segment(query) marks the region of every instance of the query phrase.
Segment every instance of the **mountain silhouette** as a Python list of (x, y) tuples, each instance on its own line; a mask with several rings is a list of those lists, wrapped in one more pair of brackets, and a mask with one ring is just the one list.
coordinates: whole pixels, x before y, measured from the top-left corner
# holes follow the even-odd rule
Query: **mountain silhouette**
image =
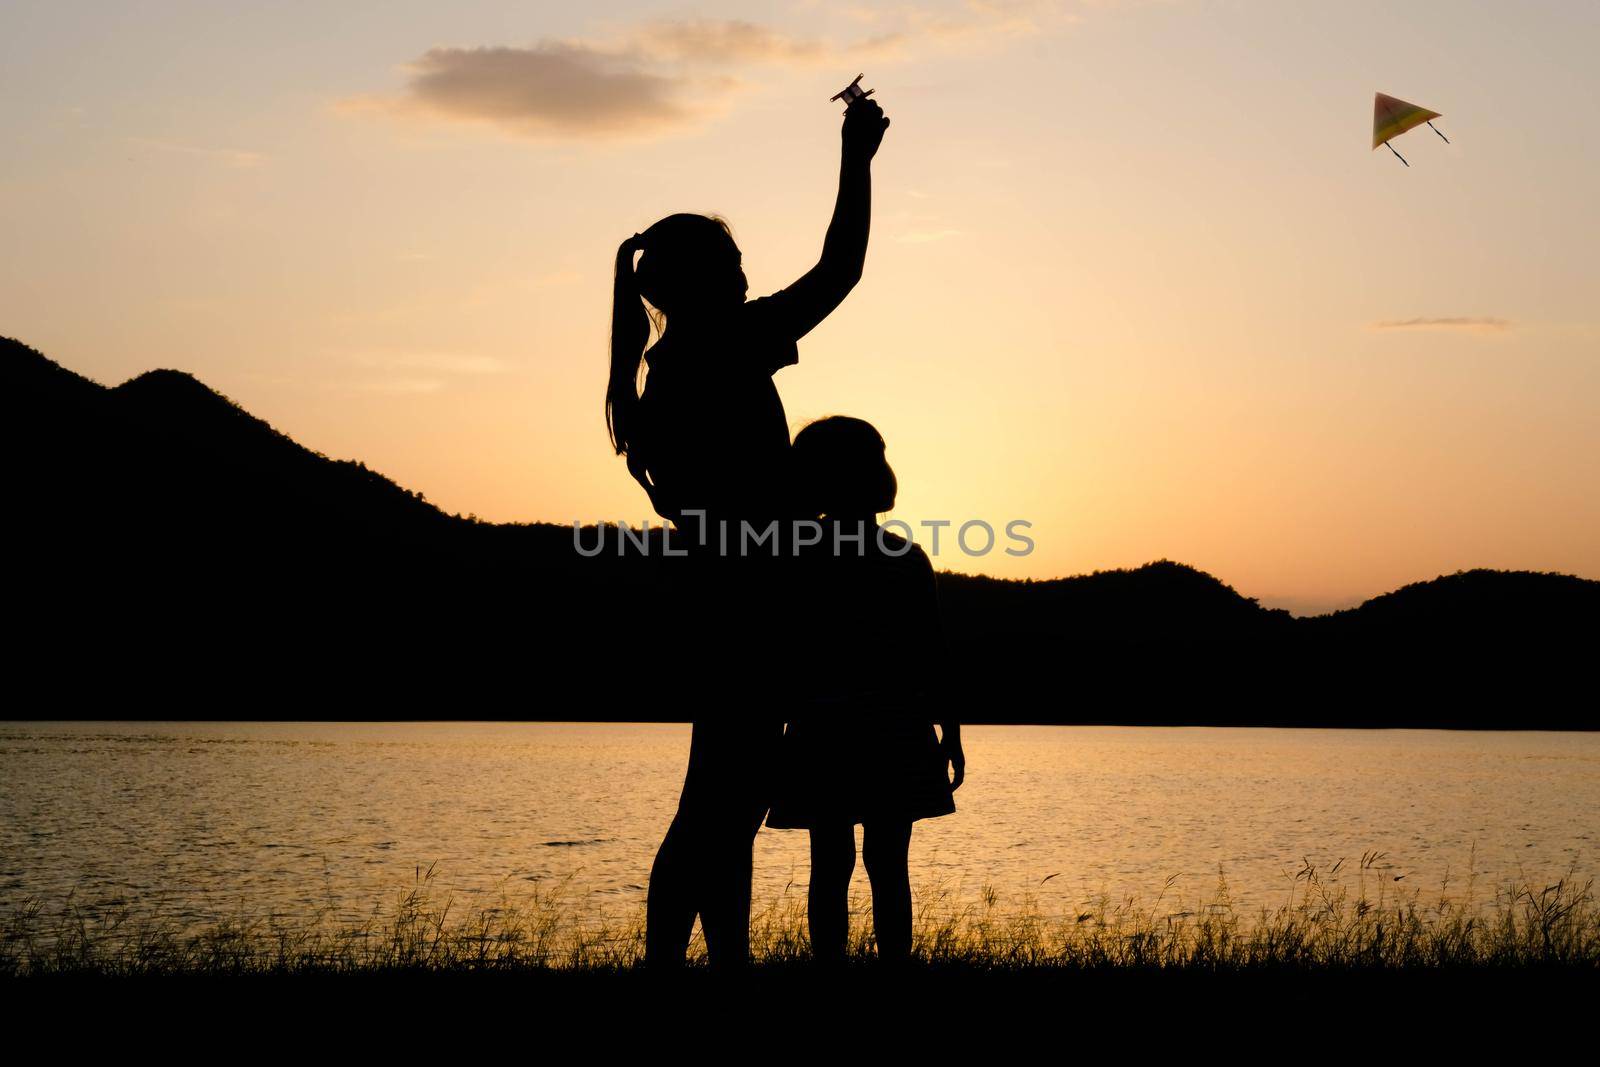
[[(448, 513), (361, 463), (332, 459), (302, 446), (183, 371), (153, 370), (110, 389), (61, 367), (20, 342), (0, 338), (0, 396), (4, 397), (15, 617), (24, 622), (12, 650), (43, 687), (99, 701), (157, 698), (251, 717), (685, 719), (694, 699), (663, 672), (670, 624), (650, 607), (664, 568), (657, 530), (643, 552), (612, 527), (586, 527), (576, 539), (596, 556), (579, 555), (570, 525), (489, 523)], [(1581, 685), (1600, 610), (1600, 582), (1558, 574), (1475, 570), (1409, 585), (1345, 611), (1305, 619), (1264, 607), (1203, 571), (1167, 559), (1132, 568), (1042, 581), (940, 573), (941, 610), (955, 660), (947, 688), (967, 721), (1600, 727), (1600, 716), (1567, 694)]]
[(1203, 635), (1209, 640), (1273, 637), (1282, 634), (1293, 621), (1287, 611), (1264, 608), (1211, 575), (1184, 564), (1161, 560), (1133, 569), (1099, 571), (1092, 574), (1046, 580), (1001, 580), (988, 577), (947, 574), (941, 577), (941, 595), (970, 623), (987, 610), (1051, 620), (1045, 629), (1052, 639), (1147, 640), (1187, 640)]
[(1359, 606), (1307, 620), (1308, 627), (1350, 634), (1398, 634), (1421, 630), (1463, 636), (1484, 629), (1503, 630), (1526, 636), (1531, 633), (1554, 638), (1571, 628), (1581, 633), (1586, 625), (1593, 628), (1597, 621), (1596, 582), (1560, 573), (1475, 569), (1408, 585), (1370, 599)]
[(440, 510), (359, 463), (334, 460), (306, 449), (183, 371), (153, 370), (109, 389), (75, 375), (14, 341), (0, 339), (0, 386), (10, 398), (7, 433), (14, 453), (31, 454), (25, 473), (36, 496), (27, 503), (49, 502), (42, 518), (105, 514), (111, 505), (123, 505), (139, 512), (120, 516), (118, 535), (138, 537), (148, 530), (155, 545), (186, 531), (235, 529), (241, 536), (258, 527), (316, 529), (322, 537), (372, 533), (436, 534), (449, 525)]

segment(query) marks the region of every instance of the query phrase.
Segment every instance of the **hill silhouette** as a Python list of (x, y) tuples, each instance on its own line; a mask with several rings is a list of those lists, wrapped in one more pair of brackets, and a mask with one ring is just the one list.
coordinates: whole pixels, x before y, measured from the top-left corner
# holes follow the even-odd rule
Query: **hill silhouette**
[(1560, 573), (1476, 569), (1412, 584), (1370, 599), (1359, 606), (1306, 620), (1307, 628), (1326, 632), (1398, 636), (1419, 628), (1464, 639), (1482, 628), (1511, 635), (1539, 634), (1555, 639), (1571, 626), (1577, 634), (1597, 626), (1596, 582)]
[[(10, 646), (39, 699), (118, 704), (164, 700), (173, 712), (207, 706), (232, 717), (686, 719), (694, 700), (667, 681), (659, 613), (650, 607), (663, 556), (630, 547), (613, 526), (582, 530), (583, 546), (608, 546), (592, 559), (578, 554), (570, 525), (487, 523), (447, 513), (359, 462), (336, 460), (305, 448), (186, 373), (155, 369), (110, 389), (65, 369), (18, 341), (0, 339), (16, 632)], [(1040, 581), (941, 573), (941, 608), (955, 657), (947, 687), (969, 721), (1600, 727), (1600, 716), (1577, 699), (1600, 612), (1600, 583), (1566, 575), (1476, 570), (1413, 584), (1334, 614), (1303, 619), (1263, 607), (1205, 572), (1164, 559), (1137, 568)]]

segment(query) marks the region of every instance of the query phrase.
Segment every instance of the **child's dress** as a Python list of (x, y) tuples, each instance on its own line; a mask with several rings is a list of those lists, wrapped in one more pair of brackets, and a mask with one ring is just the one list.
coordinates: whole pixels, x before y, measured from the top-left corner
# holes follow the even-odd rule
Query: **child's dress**
[(944, 755), (932, 724), (949, 716), (939, 702), (940, 684), (936, 673), (945, 663), (934, 572), (923, 550), (868, 523), (864, 557), (847, 540), (837, 556), (833, 554), (833, 525), (824, 521), (824, 539), (807, 562), (797, 629), (801, 654), (794, 673), (806, 696), (804, 709), (788, 725), (781, 745), (776, 793), (766, 825), (776, 828), (799, 828), (878, 821), (912, 821), (955, 812)]

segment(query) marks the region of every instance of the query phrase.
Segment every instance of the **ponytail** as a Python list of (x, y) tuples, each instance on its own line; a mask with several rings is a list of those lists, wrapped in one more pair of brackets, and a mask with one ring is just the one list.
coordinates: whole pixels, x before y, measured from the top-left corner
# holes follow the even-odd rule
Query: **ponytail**
[[(660, 499), (661, 487), (653, 484), (648, 469), (651, 429), (641, 423), (640, 380), (652, 323), (664, 331), (664, 318), (712, 302), (707, 286), (721, 286), (721, 292), (732, 293), (735, 281), (742, 287), (745, 279), (739, 268), (739, 251), (725, 222), (712, 216), (674, 213), (622, 242), (616, 253), (609, 369), (605, 412), (608, 431), (615, 453), (626, 457), (628, 470), (650, 497), (659, 515), (672, 518), (671, 502)], [(636, 271), (633, 262), (634, 253), (645, 252)]]
[(616, 453), (627, 457), (629, 471), (649, 493), (652, 489), (644, 469), (643, 457), (635, 452), (636, 415), (639, 402), (639, 378), (645, 347), (649, 337), (649, 320), (640, 294), (633, 264), (633, 253), (643, 248), (643, 235), (636, 234), (619, 245), (616, 257), (610, 350), (610, 366), (605, 408), (608, 431)]

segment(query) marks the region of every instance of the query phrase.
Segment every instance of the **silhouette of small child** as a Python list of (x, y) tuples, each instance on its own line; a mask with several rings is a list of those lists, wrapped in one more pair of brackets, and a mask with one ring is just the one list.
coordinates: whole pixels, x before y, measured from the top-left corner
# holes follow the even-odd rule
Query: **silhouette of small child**
[(788, 725), (781, 744), (779, 787), (766, 825), (810, 830), (812, 870), (808, 897), (808, 918), (814, 958), (828, 963), (843, 960), (847, 949), (849, 885), (856, 861), (855, 824), (863, 825), (862, 856), (872, 889), (874, 928), (880, 960), (905, 961), (911, 949), (911, 897), (907, 856), (914, 820), (954, 813), (952, 793), (965, 776), (959, 725), (936, 711), (935, 678), (944, 660), (935, 578), (929, 557), (916, 545), (877, 525), (875, 515), (893, 507), (898, 486), (878, 431), (863, 420), (833, 416), (807, 425), (794, 439), (791, 460), (799, 510), (818, 519), (822, 537), (802, 559), (806, 602), (799, 607), (802, 659), (796, 672), (809, 687), (801, 712)]

